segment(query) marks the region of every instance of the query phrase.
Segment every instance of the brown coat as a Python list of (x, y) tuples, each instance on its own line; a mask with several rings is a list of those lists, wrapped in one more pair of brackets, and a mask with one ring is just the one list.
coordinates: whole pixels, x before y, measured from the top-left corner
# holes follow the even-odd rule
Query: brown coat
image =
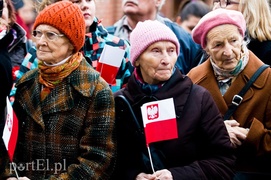
[[(266, 168), (266, 166), (262, 167), (264, 162), (262, 161), (267, 161), (267, 155), (270, 159), (271, 149), (271, 69), (267, 68), (253, 84), (243, 97), (243, 101), (234, 113), (232, 118), (238, 121), (242, 127), (250, 129), (247, 138), (239, 150), (240, 156), (239, 160), (244, 157), (245, 166), (250, 166), (249, 169), (253, 168), (257, 171), (261, 171)], [(195, 83), (204, 87), (210, 91), (221, 113), (225, 114), (231, 102), (234, 95), (239, 93), (239, 92), (248, 81), (249, 79), (254, 73), (263, 63), (250, 51), (248, 64), (245, 68), (236, 78), (223, 97), (221, 94), (209, 59), (207, 61), (191, 70), (188, 75), (192, 80)], [(248, 167), (244, 169), (248, 170)], [(270, 164), (270, 160), (268, 164)]]
[[(59, 178), (67, 180), (70, 179), (89, 179), (93, 180), (100, 179), (109, 179), (113, 171), (115, 151), (115, 141), (113, 138), (113, 133), (115, 122), (115, 106), (112, 92), (108, 85), (92, 67), (83, 59), (79, 67), (75, 70), (52, 90), (50, 94), (41, 102), (40, 99), (40, 85), (38, 79), (39, 73), (38, 69), (27, 72), (18, 82), (16, 96), (14, 104), (14, 109), (18, 117), (19, 123), (19, 134), (16, 148), (14, 161), (17, 165), (19, 163), (25, 168), (18, 168), (18, 172), (20, 176), (26, 176), (31, 179), (54, 179)], [(9, 166), (6, 171), (9, 172)], [(58, 169), (55, 168), (58, 164)]]

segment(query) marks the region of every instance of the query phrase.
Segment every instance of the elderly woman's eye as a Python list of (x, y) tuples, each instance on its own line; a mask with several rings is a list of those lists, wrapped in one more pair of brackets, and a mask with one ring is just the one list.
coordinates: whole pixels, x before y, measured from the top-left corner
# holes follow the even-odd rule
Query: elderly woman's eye
[(157, 52), (155, 53), (159, 52), (159, 49), (158, 48), (154, 48), (153, 50), (152, 48), (152, 52)]
[(175, 48), (171, 48), (170, 47), (169, 52), (173, 53), (171, 52), (175, 52)]

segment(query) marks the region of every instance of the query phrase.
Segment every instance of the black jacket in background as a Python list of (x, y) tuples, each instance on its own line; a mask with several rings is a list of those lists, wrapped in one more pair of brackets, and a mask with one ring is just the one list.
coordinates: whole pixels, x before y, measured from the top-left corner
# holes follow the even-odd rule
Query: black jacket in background
[[(155, 92), (144, 93), (136, 81), (134, 74), (129, 80), (127, 86), (123, 89), (115, 93), (116, 100), (118, 95), (125, 96), (134, 112), (136, 118), (133, 118), (127, 107), (116, 101), (116, 125), (117, 125), (116, 133), (118, 140), (117, 164), (115, 173), (117, 177), (112, 178), (115, 180), (123, 179), (128, 180), (134, 180), (137, 175), (141, 172), (152, 173), (148, 162), (148, 157), (144, 135), (144, 131), (139, 131), (135, 124), (136, 121), (143, 128), (142, 118), (140, 108), (142, 104), (152, 101), (173, 98), (175, 107), (178, 130), (178, 138), (170, 140), (151, 143), (150, 146), (151, 150), (155, 150), (152, 154), (155, 166), (155, 170), (164, 169), (168, 169), (171, 173), (174, 180), (190, 179), (188, 180), (201, 179), (209, 180), (213, 179), (226, 180), (233, 178), (233, 168), (235, 160), (227, 131), (219, 111), (210, 93), (205, 89), (197, 85), (193, 85), (192, 81), (186, 76), (182, 75), (179, 71), (175, 71), (171, 78), (159, 89)], [(141, 155), (145, 152), (145, 156)], [(137, 121), (132, 120), (137, 118)]]
[(5, 118), (4, 120), (5, 115), (6, 99), (6, 98), (9, 94), (12, 87), (12, 82), (13, 84), (12, 77), (12, 67), (10, 58), (8, 54), (7, 46), (12, 42), (13, 37), (11, 33), (10, 33), (0, 40), (0, 85), (0, 137), (2, 140), (3, 127), (5, 123)]

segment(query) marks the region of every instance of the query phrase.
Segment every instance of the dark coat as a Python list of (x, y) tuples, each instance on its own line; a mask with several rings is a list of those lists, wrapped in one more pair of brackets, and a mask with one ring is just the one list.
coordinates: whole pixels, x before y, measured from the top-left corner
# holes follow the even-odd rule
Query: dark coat
[[(270, 173), (271, 166), (270, 161), (271, 163), (271, 69), (269, 68), (264, 71), (252, 85), (243, 97), (243, 100), (231, 118), (239, 122), (241, 127), (248, 128), (250, 129), (246, 139), (243, 144), (238, 150), (240, 151), (237, 160), (237, 169), (244, 171), (260, 172), (262, 171)], [(225, 94), (222, 96), (219, 89), (211, 64), (209, 59), (201, 65), (191, 70), (188, 75), (192, 80), (195, 83), (208, 89), (212, 95), (222, 115), (225, 114), (232, 100), (234, 95), (238, 94), (239, 92), (245, 85), (254, 73), (263, 63), (250, 51), (248, 64), (245, 68), (236, 78)]]
[[(12, 42), (13, 38), (12, 34), (10, 33), (7, 34), (7, 35), (0, 40), (0, 76), (1, 80), (0, 91), (0, 137), (2, 137), (2, 133), (3, 131), (3, 127), (5, 123), (5, 115), (6, 99), (9, 94), (12, 87), (12, 68), (11, 61), (9, 56), (7, 46)], [(2, 138), (1, 139), (0, 141), (2, 141)]]
[(248, 45), (248, 49), (249, 49), (261, 60), (265, 63), (269, 65), (271, 65), (271, 40), (268, 40), (260, 42), (259, 40), (255, 39), (251, 39)]
[[(0, 156), (4, 156), (5, 153), (7, 155), (6, 147), (4, 145), (3, 138), (2, 140), (3, 129), (5, 124), (6, 112), (6, 99), (8, 96), (12, 87), (13, 80), (12, 77), (12, 66), (10, 57), (8, 53), (8, 48), (9, 44), (13, 41), (13, 36), (10, 31), (7, 35), (0, 40), (0, 79), (1, 77), (0, 83), (1, 81), (0, 90)], [(0, 158), (0, 175), (4, 169), (5, 161), (1, 159), (1, 157)], [(1, 175), (0, 176), (0, 180), (1, 179)]]
[[(224, 125), (223, 120), (211, 96), (207, 90), (199, 86), (193, 84), (187, 76), (183, 76), (179, 71), (175, 71), (172, 77), (156, 93), (144, 93), (136, 81), (134, 74), (130, 79), (126, 88), (114, 94), (115, 98), (119, 95), (124, 95), (130, 103), (137, 119), (142, 128), (142, 122), (140, 106), (146, 102), (165, 99), (173, 97), (174, 101), (178, 131), (178, 139), (157, 142), (150, 144), (150, 149), (156, 152), (152, 152), (154, 164), (159, 162), (157, 157), (160, 157), (164, 167), (157, 165), (156, 171), (163, 168), (168, 169), (176, 180), (183, 179), (231, 179), (233, 172), (232, 168), (234, 163), (234, 159), (228, 134)], [(116, 101), (116, 107), (118, 147), (118, 160), (117, 173), (119, 177), (115, 179), (134, 180), (137, 175), (141, 172), (152, 173), (148, 161), (145, 166), (142, 159), (142, 153), (145, 153), (145, 158), (148, 157), (144, 135), (137, 135), (144, 132), (139, 133), (131, 117), (131, 113), (124, 109), (122, 109), (122, 105)]]
[(12, 43), (10, 47), (9, 45), (8, 52), (12, 62), (12, 66), (16, 68), (19, 68), (24, 58), (27, 53), (27, 41), (26, 34), (25, 30), (19, 25), (20, 24), (14, 23), (12, 27), (11, 27), (16, 33), (17, 38)]

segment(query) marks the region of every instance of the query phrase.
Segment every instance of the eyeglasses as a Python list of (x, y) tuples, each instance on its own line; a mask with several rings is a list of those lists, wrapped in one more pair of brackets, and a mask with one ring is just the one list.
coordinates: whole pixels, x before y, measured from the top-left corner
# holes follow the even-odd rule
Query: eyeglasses
[(45, 35), (46, 39), (50, 41), (54, 41), (55, 40), (59, 37), (61, 37), (65, 35), (63, 34), (58, 34), (54, 32), (51, 32), (47, 31), (49, 32), (44, 32), (37, 30), (33, 30), (32, 34), (34, 38), (39, 39), (44, 35)]
[(213, 3), (216, 4), (214, 3), (219, 3), (219, 4), (221, 8), (225, 8), (229, 5), (235, 4), (239, 4), (239, 2), (237, 2), (229, 0), (214, 0)]

